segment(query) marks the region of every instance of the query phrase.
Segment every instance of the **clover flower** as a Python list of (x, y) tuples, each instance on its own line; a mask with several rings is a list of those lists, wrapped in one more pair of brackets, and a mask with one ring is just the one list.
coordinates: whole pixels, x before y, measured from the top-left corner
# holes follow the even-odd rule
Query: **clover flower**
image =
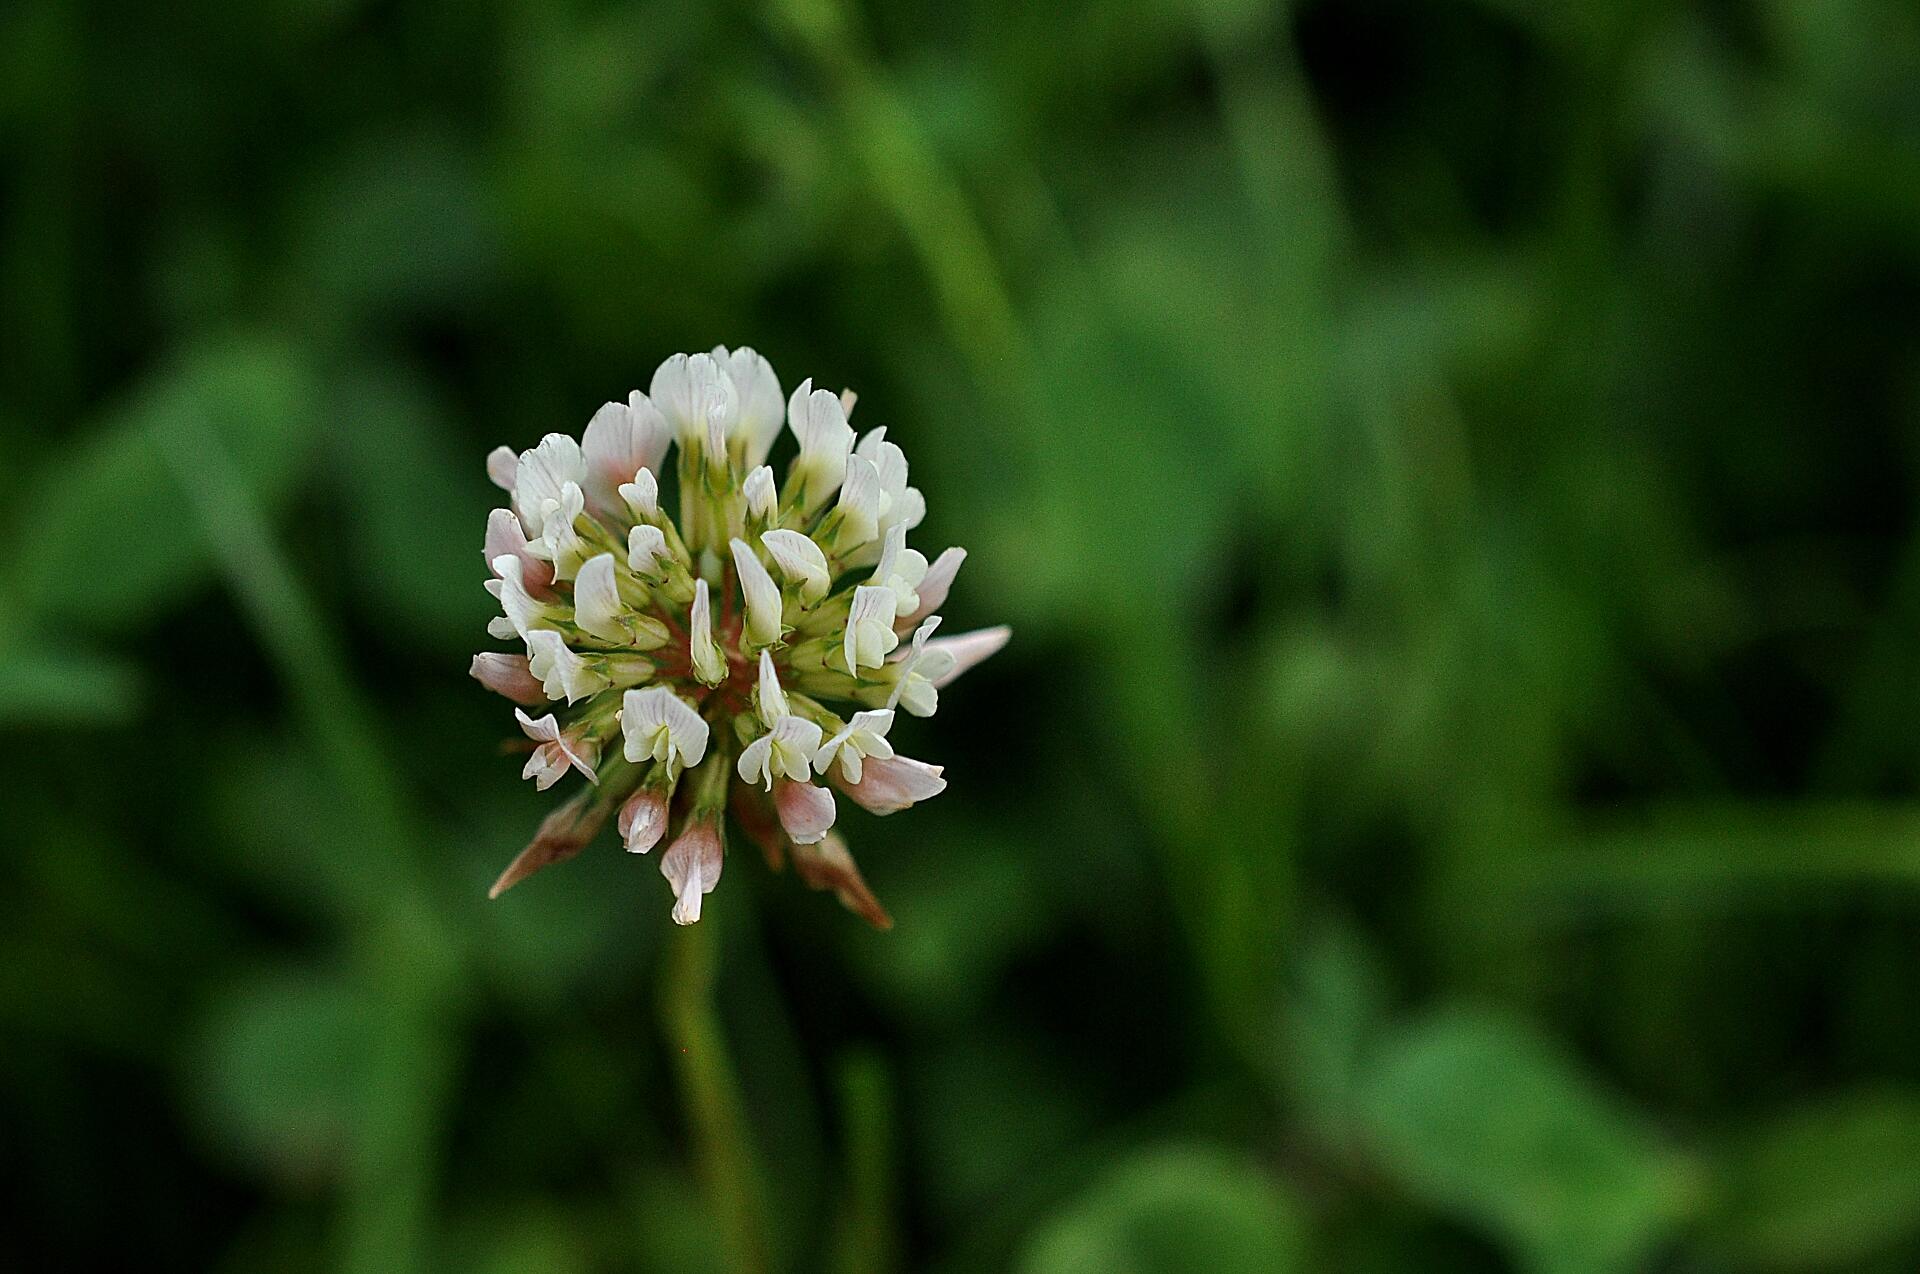
[[(641, 855), (666, 842), (659, 867), (674, 891), (673, 920), (693, 924), (723, 871), (728, 813), (777, 870), (790, 856), (800, 877), (881, 928), (892, 923), (866, 886), (835, 823), (835, 791), (876, 814), (895, 813), (945, 790), (941, 767), (900, 755), (889, 737), (899, 713), (933, 716), (941, 687), (1006, 644), (1005, 626), (937, 639), (938, 615), (966, 553), (953, 547), (931, 562), (906, 541), (926, 512), (902, 451), (878, 428), (858, 439), (847, 419), (855, 399), (802, 382), (785, 403), (773, 367), (749, 347), (668, 358), (644, 392), (600, 407), (578, 438), (556, 432), (520, 454), (501, 446), (488, 457), (488, 473), (510, 498), (486, 523), (487, 586), (503, 609), (488, 631), (525, 651), (476, 655), (471, 675), (512, 702), (532, 751), (522, 774), (544, 791), (574, 771), (589, 785), (556, 809), (492, 888), (493, 897), (545, 865), (577, 855), (611, 816), (627, 850)], [(783, 419), (798, 448), (781, 482), (767, 463)], [(668, 455), (677, 517), (667, 513)]]

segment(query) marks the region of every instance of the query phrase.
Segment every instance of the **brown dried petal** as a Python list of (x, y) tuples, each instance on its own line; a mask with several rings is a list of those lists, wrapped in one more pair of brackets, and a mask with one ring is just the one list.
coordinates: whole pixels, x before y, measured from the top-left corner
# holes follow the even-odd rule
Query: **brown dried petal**
[(737, 822), (745, 833), (761, 850), (771, 871), (783, 870), (787, 837), (781, 828), (764, 792), (747, 784), (734, 784), (731, 793), (731, 808)]
[(796, 873), (809, 887), (820, 890), (832, 890), (843, 906), (861, 917), (878, 929), (887, 930), (893, 926), (892, 918), (874, 896), (861, 875), (843, 838), (830, 831), (820, 843), (809, 845), (791, 845)]
[(550, 813), (541, 825), (532, 841), (504, 870), (489, 891), (489, 898), (496, 898), (505, 891), (547, 865), (564, 861), (578, 854), (596, 835), (608, 816), (611, 806), (590, 789), (575, 796)]

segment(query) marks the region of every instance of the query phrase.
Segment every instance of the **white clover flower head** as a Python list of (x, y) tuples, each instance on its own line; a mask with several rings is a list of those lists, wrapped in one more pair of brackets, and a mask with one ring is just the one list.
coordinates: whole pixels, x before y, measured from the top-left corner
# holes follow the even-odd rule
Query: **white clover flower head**
[[(941, 768), (897, 754), (889, 738), (898, 711), (931, 716), (941, 687), (1006, 643), (1004, 627), (940, 640), (932, 635), (965, 551), (950, 548), (931, 563), (906, 540), (926, 512), (901, 448), (877, 428), (857, 441), (848, 419), (855, 398), (803, 383), (786, 399), (769, 361), (749, 347), (723, 347), (666, 359), (647, 386), (595, 411), (580, 438), (551, 433), (524, 453), (497, 447), (487, 458), (487, 474), (508, 496), (486, 523), (487, 586), (503, 609), (488, 631), (524, 648), (475, 656), (471, 675), (517, 705), (516, 720), (532, 746), (523, 772), (543, 791), (577, 771), (589, 784), (556, 811), (493, 886), (496, 895), (541, 867), (573, 856), (614, 816), (625, 849), (642, 855), (665, 843), (659, 866), (674, 892), (673, 920), (693, 924), (722, 873), (729, 817), (778, 864), (791, 860), (802, 879), (883, 928), (892, 922), (865, 886), (836, 825), (836, 791), (875, 813), (893, 813), (945, 790)], [(783, 419), (796, 453), (776, 473)]]

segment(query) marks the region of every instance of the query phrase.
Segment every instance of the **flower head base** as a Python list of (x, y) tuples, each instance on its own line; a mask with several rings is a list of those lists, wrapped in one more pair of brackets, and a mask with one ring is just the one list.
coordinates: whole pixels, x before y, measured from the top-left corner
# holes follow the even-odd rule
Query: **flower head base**
[[(663, 362), (648, 387), (596, 411), (579, 439), (552, 433), (522, 454), (500, 447), (487, 457), (488, 474), (510, 497), (488, 520), (484, 554), (503, 613), (488, 629), (525, 650), (476, 656), (474, 678), (512, 701), (533, 752), (523, 772), (543, 791), (576, 770), (589, 784), (557, 811), (493, 887), (496, 895), (541, 867), (575, 855), (613, 815), (625, 848), (640, 855), (666, 844), (657, 860), (674, 893), (673, 920), (693, 924), (722, 874), (728, 810), (776, 868), (790, 858), (801, 878), (882, 928), (892, 921), (867, 889), (835, 824), (835, 790), (875, 813), (894, 813), (945, 790), (941, 767), (898, 755), (889, 737), (899, 712), (931, 717), (943, 686), (1006, 643), (1006, 628), (933, 638), (965, 550), (949, 549), (932, 562), (906, 542), (926, 512), (902, 451), (879, 428), (858, 439), (848, 420), (855, 399), (804, 382), (785, 400), (771, 364), (750, 348), (720, 348)], [(797, 448), (782, 480), (767, 460), (780, 434), (784, 420)]]

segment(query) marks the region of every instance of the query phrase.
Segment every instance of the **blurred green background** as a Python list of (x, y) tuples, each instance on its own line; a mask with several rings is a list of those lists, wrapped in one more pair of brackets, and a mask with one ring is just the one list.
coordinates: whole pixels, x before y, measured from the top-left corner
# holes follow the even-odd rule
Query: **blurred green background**
[(20, 0), (0, 10), (0, 810), (0, 1159), (8, 1268), (495, 1273), (725, 1269), (656, 1012), (670, 897), (655, 868), (602, 845), (489, 904), (483, 890), (549, 808), (498, 750), (512, 717), (465, 675), (493, 606), (481, 587), (486, 449), (578, 427), (674, 351), (750, 342), (783, 374), (860, 390), (859, 421), (903, 443), (932, 507), (918, 544), (969, 546), (949, 625), (1014, 624), (1017, 637), (903, 744), (949, 766), (946, 796), (894, 819), (842, 818), (896, 929), (883, 935), (741, 853), (707, 908), (722, 944), (719, 998), (755, 1134), (780, 1270), (1021, 1274), (1335, 1271), (1912, 1271), (1920, 1257), (1920, 10), (1908, 0), (1464, 0), (673, 4), (182, 0), (165, 6)]

